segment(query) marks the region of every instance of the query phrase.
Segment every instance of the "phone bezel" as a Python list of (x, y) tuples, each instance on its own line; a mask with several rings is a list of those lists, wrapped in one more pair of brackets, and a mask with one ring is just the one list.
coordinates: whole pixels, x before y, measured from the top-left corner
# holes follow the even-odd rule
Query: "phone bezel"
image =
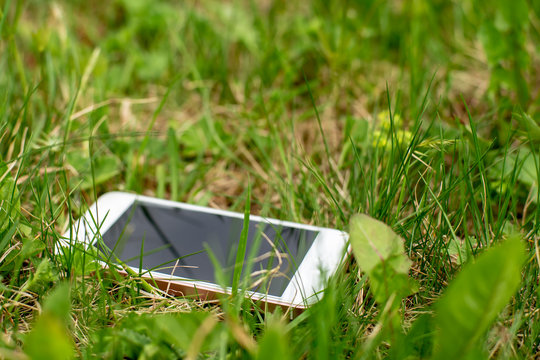
[[(254, 299), (277, 305), (304, 308), (318, 300), (318, 296), (323, 289), (326, 281), (337, 269), (347, 253), (348, 234), (339, 230), (308, 225), (268, 218), (264, 218), (256, 215), (250, 215), (250, 221), (266, 222), (275, 225), (317, 231), (318, 234), (282, 295), (278, 296), (250, 291), (246, 290), (246, 295)], [(76, 221), (63, 237), (63, 243), (67, 244), (74, 240), (85, 245), (94, 245), (98, 235), (106, 232), (135, 201), (173, 208), (180, 208), (188, 210), (244, 219), (244, 214), (240, 213), (156, 198), (123, 192), (108, 192), (99, 197), (80, 219)], [(202, 281), (174, 276), (156, 271), (142, 270), (154, 279), (182, 289), (191, 288), (197, 292), (206, 294), (225, 293), (231, 293), (231, 288), (224, 288), (216, 284)], [(139, 272), (138, 268), (131, 267), (134, 271)]]

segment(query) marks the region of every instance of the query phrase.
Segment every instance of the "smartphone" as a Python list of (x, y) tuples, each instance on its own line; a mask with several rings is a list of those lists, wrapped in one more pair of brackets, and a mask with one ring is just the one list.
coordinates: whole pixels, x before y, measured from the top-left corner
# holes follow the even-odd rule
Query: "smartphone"
[(244, 214), (120, 192), (110, 192), (101, 196), (64, 236), (64, 242), (76, 242), (97, 247), (104, 258), (119, 259), (143, 277), (149, 278), (163, 289), (186, 295), (195, 295), (203, 299), (215, 298), (218, 293), (230, 293), (235, 280), (251, 299), (275, 305), (299, 308), (305, 308), (319, 299), (329, 277), (334, 274), (346, 256), (348, 235), (342, 231), (250, 215), (247, 233), (242, 237)]

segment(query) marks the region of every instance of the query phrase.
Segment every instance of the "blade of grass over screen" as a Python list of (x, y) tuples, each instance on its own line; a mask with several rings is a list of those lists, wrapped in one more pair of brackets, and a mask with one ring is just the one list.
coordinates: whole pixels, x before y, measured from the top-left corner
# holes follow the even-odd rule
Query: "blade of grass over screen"
[(179, 188), (178, 171), (179, 173), (178, 164), (178, 142), (174, 131), (171, 127), (167, 131), (167, 146), (169, 161), (170, 184), (171, 192), (170, 196), (171, 200), (178, 200), (178, 192)]
[[(264, 226), (256, 226), (255, 233), (253, 237), (252, 241), (250, 245), (251, 248), (244, 261), (244, 267), (241, 278), (239, 282), (239, 287), (243, 287), (243, 288), (248, 290), (252, 288), (252, 274), (255, 261), (254, 261), (257, 257), (264, 235)], [(269, 261), (270, 266), (271, 261)], [(259, 292), (264, 292), (259, 290)]]
[[(143, 265), (144, 251), (144, 247), (146, 236), (146, 234), (143, 234), (141, 241), (141, 245), (139, 255), (139, 264), (138, 269), (139, 267), (138, 275), (140, 279), (142, 277)], [(140, 295), (140, 289), (138, 286), (137, 291), (138, 295)]]
[(238, 296), (238, 292), (240, 280), (244, 263), (245, 256), (246, 252), (249, 229), (250, 210), (251, 196), (251, 186), (248, 180), (244, 212), (243, 226), (242, 231), (240, 235), (234, 268), (232, 286), (232, 296)]

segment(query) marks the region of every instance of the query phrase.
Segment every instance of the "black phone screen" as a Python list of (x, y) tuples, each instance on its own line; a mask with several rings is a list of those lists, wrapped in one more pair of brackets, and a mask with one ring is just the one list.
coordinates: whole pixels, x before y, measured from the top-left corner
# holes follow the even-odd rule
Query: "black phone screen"
[[(239, 218), (153, 204), (142, 202), (135, 202), (102, 236), (106, 248), (102, 248), (103, 252), (113, 251), (118, 258), (133, 267), (226, 286), (231, 286), (243, 225), (243, 219)], [(315, 231), (276, 225), (257, 221), (250, 221), (249, 226), (242, 275), (246, 289), (280, 297), (319, 233)], [(217, 273), (221, 274), (220, 280), (216, 279)], [(215, 267), (216, 262), (219, 268)]]

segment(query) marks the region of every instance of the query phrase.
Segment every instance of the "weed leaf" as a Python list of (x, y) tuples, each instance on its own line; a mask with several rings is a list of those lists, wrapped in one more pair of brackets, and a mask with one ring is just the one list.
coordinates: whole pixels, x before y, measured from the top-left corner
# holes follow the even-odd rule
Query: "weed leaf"
[(477, 350), (475, 346), (517, 289), (521, 278), (521, 268), (524, 261), (525, 249), (519, 236), (514, 236), (502, 244), (487, 251), (479, 256), (475, 262), (469, 263), (449, 286), (443, 297), (439, 301), (436, 306), (436, 322), (438, 329), (436, 336), (436, 359), (456, 359), (465, 357), (473, 351)]
[(350, 236), (353, 252), (360, 269), (368, 274), (370, 279), (373, 293), (377, 302), (384, 304), (394, 293), (398, 300), (416, 291), (416, 285), (408, 276), (411, 260), (406, 256), (402, 238), (395, 234), (391, 228), (385, 224), (364, 214), (359, 214), (352, 218), (350, 228)]

